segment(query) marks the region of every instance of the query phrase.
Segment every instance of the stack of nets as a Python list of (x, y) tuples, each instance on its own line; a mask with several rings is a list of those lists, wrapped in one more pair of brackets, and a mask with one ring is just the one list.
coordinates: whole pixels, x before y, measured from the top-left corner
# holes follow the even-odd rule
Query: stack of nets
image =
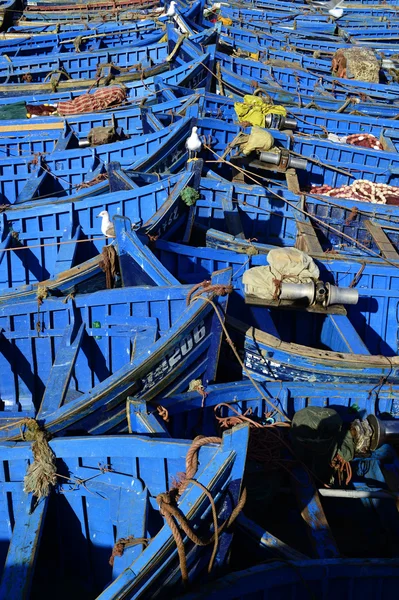
[(373, 203), (399, 205), (399, 187), (381, 183), (376, 183), (365, 180), (356, 180), (350, 185), (342, 186), (338, 188), (334, 188), (328, 185), (317, 186), (311, 187), (311, 193), (323, 195), (336, 198), (344, 198)]

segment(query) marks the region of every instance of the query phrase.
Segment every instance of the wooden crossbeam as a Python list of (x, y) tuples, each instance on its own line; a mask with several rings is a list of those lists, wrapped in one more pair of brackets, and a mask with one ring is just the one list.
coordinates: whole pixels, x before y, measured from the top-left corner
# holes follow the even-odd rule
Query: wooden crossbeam
[(386, 258), (390, 260), (399, 260), (399, 255), (391, 242), (388, 237), (385, 233), (380, 225), (369, 220), (365, 220), (365, 225), (367, 229), (380, 251), (382, 255)]
[(324, 254), (323, 249), (318, 239), (314, 228), (311, 222), (309, 221), (296, 220), (297, 230), (296, 248), (305, 252), (311, 255), (318, 254)]

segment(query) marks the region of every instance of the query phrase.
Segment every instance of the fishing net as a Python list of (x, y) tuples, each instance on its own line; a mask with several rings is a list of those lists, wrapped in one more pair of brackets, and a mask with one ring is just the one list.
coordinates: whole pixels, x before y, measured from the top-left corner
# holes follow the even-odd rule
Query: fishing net
[(339, 49), (334, 55), (332, 61), (332, 70), (333, 74), (340, 78), (353, 79), (360, 81), (379, 83), (379, 78), (381, 66), (381, 62), (377, 57), (373, 50), (369, 48), (359, 47)]
[(79, 96), (72, 100), (58, 103), (57, 108), (57, 113), (62, 116), (65, 116), (73, 114), (82, 114), (104, 110), (112, 106), (116, 106), (122, 104), (126, 99), (126, 90), (122, 87), (105, 87), (97, 90), (93, 93), (86, 93)]
[(91, 129), (88, 134), (88, 141), (91, 147), (112, 143), (119, 140), (120, 137), (114, 127), (103, 127), (99, 126)]
[(373, 203), (399, 205), (399, 187), (381, 183), (377, 183), (366, 180), (355, 180), (352, 184), (342, 186), (338, 188), (334, 188), (328, 185), (317, 186), (311, 187), (311, 194), (317, 194), (324, 195), (335, 198), (344, 198)]

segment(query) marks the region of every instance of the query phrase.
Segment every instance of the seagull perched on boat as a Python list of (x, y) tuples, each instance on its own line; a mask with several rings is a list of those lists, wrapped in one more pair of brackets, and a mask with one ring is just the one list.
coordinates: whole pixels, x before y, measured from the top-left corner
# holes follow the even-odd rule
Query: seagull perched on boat
[(310, 6), (329, 12), (329, 14), (338, 18), (342, 15), (344, 11), (341, 6), (345, 0), (330, 0), (325, 2), (321, 2), (317, 0), (311, 0)]
[(175, 5), (176, 7), (176, 2), (173, 0), (172, 0), (166, 13), (166, 16), (169, 17), (170, 20), (173, 20), (173, 18), (176, 14)]
[[(193, 127), (190, 137), (186, 141), (186, 147), (189, 153), (189, 160), (197, 160), (197, 153), (202, 149), (202, 144), (200, 139), (197, 133), (198, 129), (197, 127)], [(194, 152), (194, 158), (192, 157)]]
[(337, 19), (341, 17), (344, 13), (344, 10), (341, 8), (333, 8), (328, 11), (328, 13), (332, 16)]
[(110, 238), (115, 238), (115, 231), (113, 223), (110, 220), (108, 211), (101, 211), (97, 216), (97, 217), (102, 218), (101, 229), (101, 231), (105, 237)]
[(333, 0), (323, 1), (315, 0), (311, 0), (310, 5), (313, 6), (318, 7), (318, 8), (327, 10), (334, 9), (340, 7), (344, 0)]

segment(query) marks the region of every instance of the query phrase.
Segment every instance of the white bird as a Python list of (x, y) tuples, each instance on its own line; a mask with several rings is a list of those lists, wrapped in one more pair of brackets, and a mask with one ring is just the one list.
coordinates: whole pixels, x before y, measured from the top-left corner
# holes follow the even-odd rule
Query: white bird
[(172, 0), (166, 13), (166, 16), (170, 18), (171, 21), (176, 14), (175, 5), (176, 7), (176, 2), (173, 0)]
[[(189, 160), (197, 160), (197, 153), (201, 150), (202, 146), (201, 140), (200, 139), (197, 133), (198, 129), (197, 127), (193, 127), (192, 130), (190, 137), (186, 140), (186, 147), (189, 152)], [(193, 159), (192, 156), (193, 152), (195, 156)]]
[(323, 1), (323, 2), (315, 0), (311, 0), (311, 6), (315, 6), (321, 9), (328, 10), (338, 8), (345, 1), (343, 0), (335, 0)]
[(101, 231), (105, 237), (111, 238), (115, 238), (115, 231), (113, 223), (110, 220), (109, 216), (108, 211), (101, 211), (97, 216), (97, 217), (102, 218), (101, 229)]
[(328, 13), (332, 16), (337, 19), (341, 17), (344, 13), (344, 10), (341, 8), (333, 8), (328, 11)]

